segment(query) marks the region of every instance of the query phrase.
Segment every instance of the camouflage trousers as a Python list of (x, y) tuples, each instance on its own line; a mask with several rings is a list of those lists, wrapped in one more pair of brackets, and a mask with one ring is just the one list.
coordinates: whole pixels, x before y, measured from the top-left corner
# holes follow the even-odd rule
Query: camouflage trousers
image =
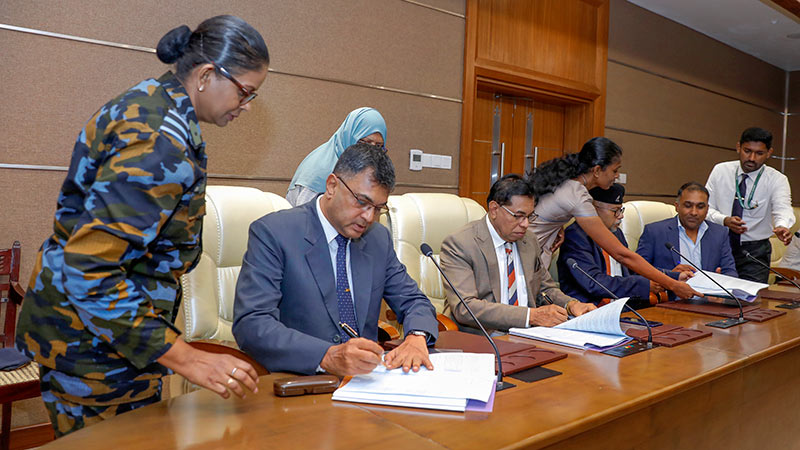
[(40, 366), (40, 379), (42, 396), (57, 438), (106, 419), (160, 401), (162, 384), (159, 378), (128, 381), (116, 384), (107, 380), (102, 381), (85, 379)]

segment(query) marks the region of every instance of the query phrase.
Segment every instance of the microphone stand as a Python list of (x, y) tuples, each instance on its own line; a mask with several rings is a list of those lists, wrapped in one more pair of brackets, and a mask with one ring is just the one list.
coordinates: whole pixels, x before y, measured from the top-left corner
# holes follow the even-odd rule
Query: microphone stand
[(472, 318), (479, 327), (485, 337), (487, 338), (493, 349), (496, 357), (498, 368), (496, 387), (496, 391), (500, 391), (506, 389), (515, 387), (515, 385), (506, 381), (503, 381), (503, 376), (502, 363), (498, 349), (486, 330), (451, 282), (433, 257), (431, 247), (424, 242), (420, 247), (421, 252), (432, 261), (442, 276), (457, 296), (460, 302), (467, 310)]
[[(654, 347), (651, 327), (648, 321), (643, 316), (626, 303), (624, 307), (634, 313), (642, 322), (646, 326), (648, 333), (648, 338), (644, 348), (633, 349), (629, 349), (624, 356), (653, 348)], [(573, 258), (569, 258), (566, 262), (571, 268), (579, 270), (584, 275), (607, 292), (610, 296), (616, 300), (620, 298), (604, 285), (597, 280), (584, 270), (578, 264)]]
[(706, 323), (707, 326), (719, 328), (727, 328), (747, 322), (749, 321), (744, 318), (741, 302), (735, 295), (715, 280), (703, 270), (679, 252), (670, 242), (666, 242), (665, 247), (687, 261), (693, 267), (704, 275), (715, 284), (723, 290), (736, 301), (739, 311), (739, 318), (730, 318)]
[[(800, 290), (800, 285), (793, 280), (788, 278), (753, 256), (747, 251), (744, 251), (744, 255), (749, 259), (768, 269), (768, 270), (772, 272), (779, 277), (793, 285), (796, 289)], [(800, 303), (792, 301), (788, 303), (777, 305), (779, 307), (791, 309), (795, 308), (800, 307)], [(796, 236), (799, 232), (795, 232)]]

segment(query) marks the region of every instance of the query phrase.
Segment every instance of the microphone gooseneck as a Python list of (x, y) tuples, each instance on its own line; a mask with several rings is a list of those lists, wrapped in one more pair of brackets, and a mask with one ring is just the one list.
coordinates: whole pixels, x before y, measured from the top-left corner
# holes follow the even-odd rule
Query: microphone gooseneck
[(474, 313), (450, 281), (433, 256), (431, 247), (426, 243), (421, 243), (420, 250), (424, 256), (428, 257), (434, 264), (442, 276), (451, 288), (458, 298), (460, 302), (467, 310), (472, 318), (478, 326), (493, 348), (496, 358), (498, 367), (497, 380), (497, 389), (499, 390), (506, 385), (503, 379), (502, 363), (498, 349), (488, 333), (481, 323), (477, 318)]
[[(579, 270), (584, 275), (607, 292), (610, 296), (616, 300), (620, 298), (604, 285), (589, 274), (582, 268), (578, 264), (573, 258), (568, 258), (566, 261), (569, 267)], [(636, 315), (646, 326), (648, 332), (647, 349), (653, 348), (652, 330), (649, 322), (634, 309), (625, 303), (624, 307), (628, 309)]]
[(735, 300), (739, 309), (739, 323), (745, 322), (743, 312), (741, 301), (730, 291), (715, 280), (702, 269), (695, 264), (690, 260), (681, 254), (670, 242), (666, 242), (665, 247), (679, 256), (684, 260), (685, 260), (693, 267), (704, 275), (715, 284), (726, 292), (730, 296)]
[[(753, 261), (766, 268), (781, 278), (787, 281), (799, 290), (800, 290), (800, 285), (793, 280), (788, 278), (753, 256), (747, 251), (745, 249), (744, 254), (748, 259)], [(799, 232), (795, 232), (796, 235)]]

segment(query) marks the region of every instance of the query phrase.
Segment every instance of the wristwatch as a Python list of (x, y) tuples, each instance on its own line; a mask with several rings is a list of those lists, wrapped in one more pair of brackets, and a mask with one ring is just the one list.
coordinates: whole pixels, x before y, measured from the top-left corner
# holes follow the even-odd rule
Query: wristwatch
[(427, 342), (429, 334), (425, 331), (419, 330), (413, 330), (406, 334), (409, 335), (413, 335), (420, 336), (424, 337), (426, 340)]

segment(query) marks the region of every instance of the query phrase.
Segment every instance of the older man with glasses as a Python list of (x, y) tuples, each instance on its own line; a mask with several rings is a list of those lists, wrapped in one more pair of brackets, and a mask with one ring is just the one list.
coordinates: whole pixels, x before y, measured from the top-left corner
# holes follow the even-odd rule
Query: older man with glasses
[[(557, 264), (560, 286), (565, 293), (585, 302), (602, 305), (611, 301), (607, 292), (578, 270), (565, 262), (572, 258), (578, 265), (619, 297), (634, 297), (643, 299), (649, 302), (650, 294), (657, 296), (664, 292), (664, 288), (657, 283), (639, 275), (631, 273), (629, 269), (615, 260), (589, 237), (577, 224), (572, 224), (565, 230), (565, 241), (561, 247)], [(624, 216), (623, 200), (625, 191), (622, 185), (615, 183), (609, 189), (595, 188), (589, 191), (599, 218), (624, 246), (629, 246), (619, 227)]]
[[(368, 373), (382, 362), (389, 368), (418, 371), (422, 365), (432, 369), (426, 346), (435, 341), (438, 331), (434, 307), (397, 259), (388, 230), (374, 221), (387, 209), (386, 202), (395, 182), (394, 168), (386, 153), (376, 145), (357, 143), (345, 149), (327, 180), (325, 192), (302, 206), (269, 214), (251, 224), (247, 250), (237, 284), (234, 307), (233, 333), (239, 346), (271, 371), (286, 371), (309, 374), (322, 371), (342, 376)], [(382, 348), (376, 343), (378, 318), (382, 298), (395, 311), (403, 324), (406, 336), (402, 344), (384, 356)]]
[[(484, 218), (471, 222), (444, 240), (440, 256), (442, 268), (484, 326), (496, 332), (506, 332), (510, 327), (553, 326), (567, 320), (568, 314), (581, 315), (595, 307), (581, 303), (561, 292), (540, 259), (541, 252), (535, 235), (529, 229), (530, 223), (536, 219), (534, 198), (530, 185), (518, 175), (508, 174), (493, 184), (487, 199), (488, 213)], [(446, 300), (445, 313), (451, 316), (463, 331), (478, 332), (478, 327), (453, 291), (445, 284)]]

